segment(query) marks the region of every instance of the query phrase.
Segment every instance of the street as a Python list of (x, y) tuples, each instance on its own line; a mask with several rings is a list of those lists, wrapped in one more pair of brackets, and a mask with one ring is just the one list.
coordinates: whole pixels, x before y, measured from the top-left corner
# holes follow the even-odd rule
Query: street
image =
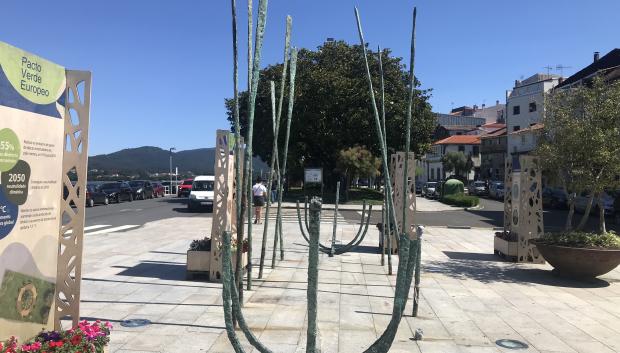
[[(97, 234), (128, 230), (140, 227), (149, 222), (176, 217), (211, 217), (212, 214), (205, 211), (188, 212), (185, 198), (169, 197), (149, 200), (140, 200), (90, 208), (86, 208), (86, 217), (85, 230), (88, 235), (97, 232)], [(495, 200), (480, 198), (480, 208), (468, 210), (456, 208), (447, 210), (435, 211), (421, 210), (417, 212), (415, 222), (427, 226), (438, 226), (458, 228), (464, 227), (481, 228), (501, 228), (503, 224), (503, 203)], [(546, 231), (557, 231), (563, 228), (568, 210), (544, 210), (544, 223)], [(358, 223), (360, 219), (360, 212), (352, 210), (339, 210), (340, 218), (352, 223)], [(291, 208), (284, 208), (283, 213), (284, 222), (296, 222), (296, 211)], [(588, 228), (596, 230), (598, 226), (598, 215), (591, 214), (588, 224)], [(381, 214), (376, 207), (371, 216), (371, 224), (381, 223)], [(418, 203), (424, 203), (424, 205), (434, 205), (439, 201), (422, 199), (418, 195)], [(618, 225), (613, 224), (613, 220), (607, 219), (607, 226), (608, 230), (618, 231)], [(573, 221), (574, 225), (579, 222), (582, 214), (575, 214)], [(270, 219), (274, 216), (275, 212), (271, 211)]]

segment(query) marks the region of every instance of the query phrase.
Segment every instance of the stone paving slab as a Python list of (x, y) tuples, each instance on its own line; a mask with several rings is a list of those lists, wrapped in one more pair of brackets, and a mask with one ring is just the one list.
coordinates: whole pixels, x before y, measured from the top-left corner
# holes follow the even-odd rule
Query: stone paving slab
[[(620, 271), (616, 270), (594, 281), (584, 283), (553, 277), (549, 266), (506, 263), (493, 255), (493, 231), (480, 229), (462, 230), (427, 227), (423, 246), (422, 291), (418, 318), (411, 317), (411, 303), (408, 304), (391, 352), (510, 352), (494, 344), (497, 339), (508, 338), (526, 342), (530, 348), (520, 352), (620, 352)], [(185, 253), (191, 240), (209, 234), (211, 218), (201, 217), (175, 218), (148, 223), (143, 227), (125, 232), (94, 235), (86, 237), (81, 312), (83, 318), (111, 320), (115, 325), (111, 340), (111, 352), (233, 352), (225, 332), (221, 303), (221, 284), (185, 280)], [(382, 333), (390, 319), (396, 276), (387, 276), (387, 267), (379, 265), (380, 256), (372, 251), (378, 243), (378, 231), (371, 227), (368, 236), (357, 251), (332, 258), (320, 255), (318, 327), (322, 352), (362, 352)], [(245, 293), (244, 315), (254, 333), (275, 352), (305, 352), (307, 248), (296, 224), (284, 223), (286, 258), (272, 270), (269, 250), (263, 279), (254, 279), (255, 289)], [(145, 318), (152, 321), (151, 325), (138, 328), (122, 328), (119, 323), (128, 318)], [(345, 242), (352, 237), (356, 226), (340, 223), (339, 240)], [(331, 227), (323, 226), (321, 240), (326, 245), (331, 236)], [(259, 248), (262, 227), (255, 227), (254, 248)], [(424, 341), (410, 340), (417, 328), (424, 330)], [(255, 351), (238, 331), (247, 353)], [(399, 258), (393, 256), (393, 265), (395, 271)], [(259, 254), (254, 253), (255, 264)]]

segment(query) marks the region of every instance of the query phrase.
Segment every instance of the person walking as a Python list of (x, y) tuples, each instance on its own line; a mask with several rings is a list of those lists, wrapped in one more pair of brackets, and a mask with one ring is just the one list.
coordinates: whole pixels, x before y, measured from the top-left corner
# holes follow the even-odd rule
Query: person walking
[(265, 202), (267, 195), (267, 189), (262, 183), (261, 177), (258, 177), (252, 189), (253, 195), (253, 202), (255, 209), (255, 215), (254, 224), (261, 224), (261, 216), (262, 208), (265, 204)]

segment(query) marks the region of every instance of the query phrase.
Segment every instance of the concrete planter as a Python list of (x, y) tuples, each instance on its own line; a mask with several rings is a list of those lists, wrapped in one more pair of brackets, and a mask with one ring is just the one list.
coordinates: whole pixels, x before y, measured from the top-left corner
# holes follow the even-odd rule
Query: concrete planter
[(608, 273), (617, 267), (620, 263), (620, 249), (598, 249), (580, 248), (552, 245), (531, 241), (535, 245), (546, 261), (548, 261), (560, 275), (581, 278), (593, 278)]
[(518, 242), (516, 237), (506, 237), (503, 232), (497, 232), (494, 238), (494, 253), (499, 256), (509, 261), (516, 261), (518, 254)]
[[(188, 250), (187, 253), (186, 275), (187, 279), (192, 279), (196, 276), (209, 276), (210, 267), (211, 263), (211, 251), (196, 251)], [(244, 251), (242, 259), (242, 266), (244, 269), (247, 265), (247, 253)], [(232, 261), (232, 265), (234, 269), (236, 265), (236, 256), (233, 252)]]

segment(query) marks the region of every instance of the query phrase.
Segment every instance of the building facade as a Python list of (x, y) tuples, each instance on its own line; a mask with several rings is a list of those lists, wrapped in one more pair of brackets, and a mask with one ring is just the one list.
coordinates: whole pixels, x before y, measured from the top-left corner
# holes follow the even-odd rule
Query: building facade
[(474, 135), (454, 135), (436, 142), (431, 147), (431, 151), (425, 155), (422, 161), (423, 171), (417, 180), (424, 181), (435, 181), (444, 180), (448, 175), (443, 166), (442, 157), (450, 152), (462, 152), (466, 157), (471, 158), (474, 167), (470, 173), (465, 177), (469, 180), (476, 180), (480, 172), (480, 136)]
[(484, 180), (499, 181), (503, 181), (505, 173), (505, 159), (507, 155), (507, 131), (506, 126), (481, 137), (480, 154), (481, 163), (480, 170), (480, 179)]
[[(508, 154), (518, 154), (527, 153), (535, 147), (535, 136), (523, 136), (533, 132), (527, 128), (541, 122), (544, 114), (544, 95), (562, 82), (562, 78), (558, 75), (536, 74), (522, 81), (515, 81), (515, 85), (513, 89), (507, 93), (506, 112), (507, 138), (507, 144)], [(517, 131), (522, 131), (518, 134), (512, 134)]]

